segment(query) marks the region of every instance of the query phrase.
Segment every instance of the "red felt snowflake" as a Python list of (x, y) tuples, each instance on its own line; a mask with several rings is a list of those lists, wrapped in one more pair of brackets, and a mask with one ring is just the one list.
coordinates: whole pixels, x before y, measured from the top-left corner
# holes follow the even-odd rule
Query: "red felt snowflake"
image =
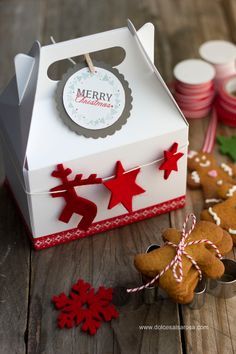
[(72, 286), (72, 290), (67, 297), (64, 292), (57, 296), (53, 296), (52, 300), (56, 308), (61, 311), (58, 317), (58, 327), (63, 328), (65, 327), (70, 328), (82, 324), (81, 329), (86, 332), (87, 331), (92, 335), (96, 334), (97, 330), (101, 325), (102, 321), (109, 321), (113, 318), (118, 318), (118, 313), (115, 307), (111, 304), (112, 296), (112, 288), (99, 287), (96, 293), (89, 283), (79, 279), (77, 283)]
[(168, 152), (168, 150), (165, 150), (164, 153), (164, 162), (160, 165), (159, 170), (164, 170), (164, 179), (168, 179), (172, 171), (178, 171), (178, 167), (177, 162), (184, 154), (181, 152), (177, 152), (178, 146), (179, 145), (175, 142), (171, 147)]

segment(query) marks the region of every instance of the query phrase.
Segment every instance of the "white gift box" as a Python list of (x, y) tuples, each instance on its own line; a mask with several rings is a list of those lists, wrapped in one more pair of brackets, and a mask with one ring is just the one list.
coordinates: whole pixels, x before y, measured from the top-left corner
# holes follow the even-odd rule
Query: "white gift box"
[[(15, 57), (15, 75), (0, 97), (0, 124), (6, 172), (6, 179), (28, 227), (35, 248), (40, 249), (97, 233), (183, 207), (185, 202), (188, 135), (188, 125), (153, 63), (154, 51), (154, 29), (152, 24), (146, 23), (137, 33), (130, 20), (127, 27), (121, 28), (80, 38), (41, 47), (36, 41), (28, 55), (20, 54)], [(59, 116), (55, 101), (55, 94), (58, 82), (50, 79), (47, 74), (49, 66), (56, 61), (112, 47), (122, 47), (126, 53), (124, 61), (116, 67), (127, 81), (132, 92), (132, 108), (127, 122), (113, 134), (102, 138), (95, 139), (76, 134), (67, 127)], [(134, 196), (132, 200), (132, 211), (127, 211), (122, 202), (108, 210), (111, 193), (103, 184), (86, 185), (74, 188), (80, 196), (89, 200), (97, 205), (97, 214), (89, 228), (84, 231), (77, 226), (82, 216), (74, 213), (67, 223), (60, 221), (59, 216), (65, 204), (64, 197), (52, 198), (51, 189), (60, 184), (60, 180), (51, 176), (58, 164), (63, 164), (65, 168), (70, 168), (72, 172), (69, 178), (74, 178), (76, 174), (83, 174), (83, 178), (88, 178), (92, 173), (106, 180), (115, 176), (116, 161), (121, 161), (125, 171), (140, 168), (135, 182), (144, 189), (144, 193)], [(164, 180), (164, 172), (158, 169), (163, 160), (163, 152), (170, 149), (175, 141), (178, 145), (178, 151), (184, 154), (178, 161), (178, 171), (172, 171), (168, 178)]]

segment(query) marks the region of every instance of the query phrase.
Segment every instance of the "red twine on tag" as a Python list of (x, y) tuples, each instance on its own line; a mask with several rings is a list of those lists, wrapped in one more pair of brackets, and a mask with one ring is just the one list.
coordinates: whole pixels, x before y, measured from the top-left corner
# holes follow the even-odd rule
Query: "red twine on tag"
[[(194, 214), (190, 213), (186, 218), (185, 222), (184, 222), (180, 241), (178, 245), (174, 243), (170, 242), (166, 242), (165, 244), (176, 248), (176, 255), (170, 263), (159, 273), (149, 282), (139, 287), (127, 289), (127, 292), (130, 293), (137, 292), (149, 287), (151, 285), (152, 285), (163, 275), (170, 269), (172, 268), (174, 278), (178, 283), (182, 282), (183, 278), (183, 270), (182, 259), (183, 255), (187, 257), (192, 263), (198, 272), (199, 274), (199, 280), (203, 279), (202, 278), (202, 272), (196, 261), (184, 250), (188, 246), (195, 245), (203, 243), (206, 243), (212, 247), (215, 251), (219, 259), (222, 259), (222, 256), (215, 244), (213, 244), (210, 240), (206, 239), (186, 242), (189, 236), (195, 227), (196, 223), (196, 218)], [(187, 232), (187, 225), (190, 219), (192, 219), (192, 223), (189, 230)]]

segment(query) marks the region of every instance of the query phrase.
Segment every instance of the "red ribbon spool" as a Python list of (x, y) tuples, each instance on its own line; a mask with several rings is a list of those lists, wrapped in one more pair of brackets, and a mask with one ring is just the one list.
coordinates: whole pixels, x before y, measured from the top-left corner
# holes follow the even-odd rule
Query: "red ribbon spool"
[(218, 94), (216, 100), (215, 105), (218, 117), (218, 119), (224, 123), (225, 124), (232, 127), (236, 127), (236, 75), (233, 75), (223, 80), (219, 86)]
[(175, 91), (174, 92), (174, 96), (176, 100), (184, 115), (188, 118), (193, 119), (197, 119), (202, 118), (206, 116), (211, 112), (212, 104), (215, 94), (214, 84), (212, 80), (204, 84), (194, 85), (189, 84), (185, 84), (177, 80), (176, 81), (174, 87)]
[(174, 69), (174, 75), (176, 79), (174, 86), (174, 90), (173, 94), (179, 106), (183, 113), (187, 118), (194, 119), (202, 118), (206, 116), (210, 113), (212, 107), (212, 103), (215, 95), (214, 79), (215, 75), (215, 70), (213, 66), (200, 59), (188, 59), (190, 60), (185, 60), (176, 65)]
[[(185, 116), (189, 119), (198, 119), (206, 117), (211, 113), (211, 118), (205, 138), (202, 150), (206, 152), (211, 152), (213, 148), (216, 133), (217, 121), (218, 119), (225, 124), (232, 127), (236, 127), (236, 74), (225, 78), (221, 81), (217, 80), (217, 88), (215, 84), (215, 71), (214, 67), (207, 63), (200, 60), (196, 60), (190, 59), (177, 64), (174, 70), (174, 74), (177, 79), (173, 85), (173, 94), (180, 108)], [(226, 76), (229, 71), (224, 64)]]

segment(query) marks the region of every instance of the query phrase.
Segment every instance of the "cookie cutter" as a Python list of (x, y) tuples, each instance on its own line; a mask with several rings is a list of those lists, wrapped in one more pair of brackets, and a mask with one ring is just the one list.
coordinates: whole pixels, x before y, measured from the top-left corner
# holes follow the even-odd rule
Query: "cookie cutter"
[[(154, 303), (158, 300), (168, 299), (169, 297), (167, 293), (161, 288), (157, 286), (153, 285), (155, 286), (150, 286), (144, 289), (143, 291), (143, 295), (144, 303), (147, 304), (152, 304)], [(206, 281), (204, 277), (198, 284), (195, 290), (194, 297), (192, 301), (188, 306), (192, 309), (197, 309), (201, 308), (204, 304), (205, 300), (206, 286)], [(157, 244), (152, 244), (147, 248), (145, 253), (148, 253), (153, 251), (156, 249), (160, 248), (161, 246)], [(143, 285), (144, 284), (145, 284), (151, 280), (152, 279), (142, 276)]]
[(225, 267), (225, 271), (223, 275), (220, 279), (212, 280), (214, 279), (209, 279), (208, 281), (207, 288), (207, 292), (216, 297), (223, 298), (228, 299), (226, 298), (231, 298), (236, 295), (236, 261), (225, 258), (222, 261)]
[(203, 277), (198, 283), (194, 291), (194, 297), (191, 303), (187, 304), (188, 307), (193, 310), (198, 309), (199, 309), (204, 305), (206, 296), (207, 283), (206, 278)]
[[(225, 271), (223, 275), (220, 279), (207, 279), (204, 277), (199, 281), (194, 291), (194, 297), (191, 303), (185, 305), (192, 309), (200, 309), (204, 305), (206, 297), (206, 292), (216, 297), (223, 298), (231, 298), (236, 295), (236, 261), (225, 258), (222, 261), (225, 267)], [(153, 304), (158, 300), (167, 299), (168, 297), (167, 293), (164, 290), (157, 286), (151, 286), (144, 289), (143, 294), (144, 299), (144, 303), (149, 304)], [(152, 244), (147, 248), (146, 253), (150, 252), (161, 247), (160, 245), (156, 244)], [(142, 278), (144, 285), (152, 279), (147, 278), (143, 276)]]
[[(156, 286), (154, 285), (155, 286), (150, 286), (146, 288), (143, 289), (143, 299), (145, 304), (152, 304), (156, 302), (157, 298), (157, 293), (158, 291)], [(152, 244), (147, 248), (145, 253), (148, 253), (155, 250), (156, 249), (160, 248), (160, 245), (156, 244)], [(143, 284), (144, 284), (148, 283), (151, 279), (144, 276), (142, 276), (142, 278)]]
[(236, 261), (228, 259), (223, 259), (222, 261), (225, 267), (225, 271), (223, 275), (220, 279), (207, 279), (203, 277), (201, 281), (199, 281), (197, 287), (195, 288), (193, 301), (188, 305), (189, 308), (194, 309), (200, 309), (204, 305), (205, 301), (206, 293), (208, 293), (216, 297), (223, 298), (228, 299), (226, 298), (231, 298), (236, 295)]
[[(155, 286), (150, 286), (144, 289), (143, 294), (144, 299), (144, 303), (148, 304), (152, 304), (156, 302), (158, 300), (167, 299), (168, 297), (167, 293), (161, 288), (157, 286), (153, 285)], [(147, 248), (146, 253), (148, 253), (153, 251), (156, 249), (160, 248), (161, 246), (157, 244), (152, 244)], [(142, 279), (144, 284), (150, 281), (151, 279), (148, 278), (143, 276)]]

